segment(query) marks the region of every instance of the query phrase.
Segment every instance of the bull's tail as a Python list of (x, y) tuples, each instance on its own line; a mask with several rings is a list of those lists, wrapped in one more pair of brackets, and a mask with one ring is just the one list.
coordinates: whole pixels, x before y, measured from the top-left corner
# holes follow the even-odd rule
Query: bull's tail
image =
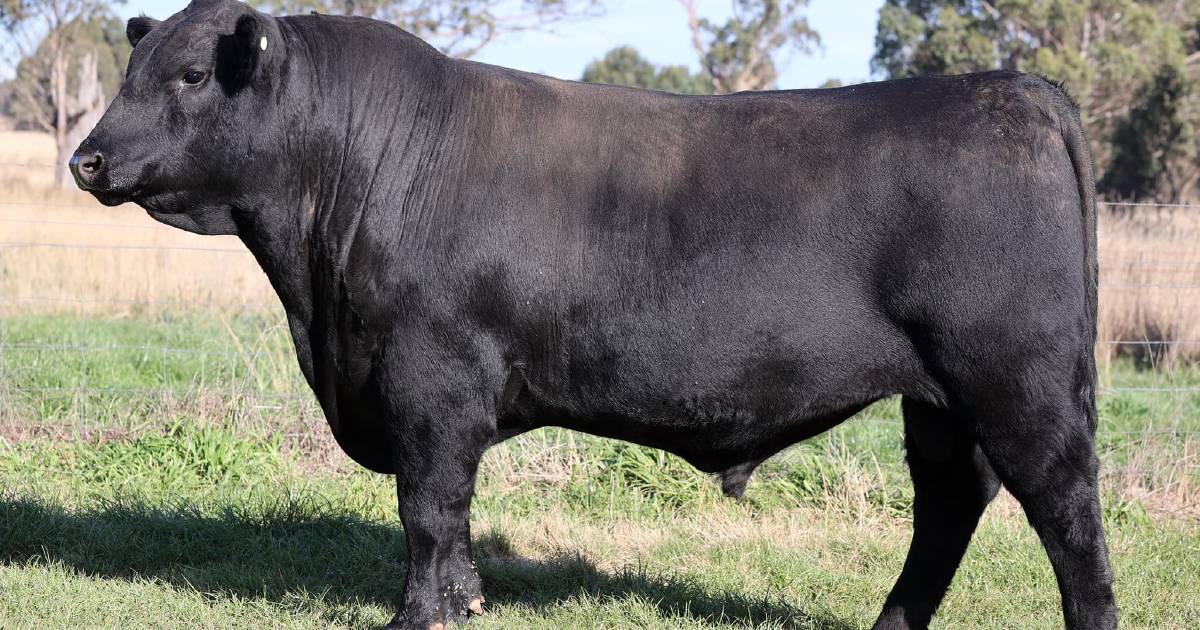
[(1084, 263), (1087, 277), (1086, 296), (1089, 320), (1094, 344), (1096, 335), (1097, 313), (1098, 261), (1097, 256), (1097, 208), (1091, 152), (1083, 130), (1078, 111), (1073, 104), (1063, 95), (1063, 103), (1059, 105), (1061, 130), (1075, 173), (1080, 195), (1085, 252)]
[(1095, 345), (1097, 336), (1098, 290), (1097, 225), (1097, 211), (1096, 192), (1091, 153), (1083, 128), (1078, 108), (1068, 94), (1058, 85), (1054, 83), (1054, 105), (1065, 146), (1074, 170), (1081, 206), (1083, 232), (1085, 283), (1085, 299), (1087, 323), (1090, 337), (1085, 357), (1080, 358), (1085, 364), (1082, 374), (1084, 382), (1080, 384), (1080, 393), (1085, 399), (1085, 408), (1089, 410), (1092, 429), (1095, 430), (1096, 418), (1094, 405), (1095, 383)]

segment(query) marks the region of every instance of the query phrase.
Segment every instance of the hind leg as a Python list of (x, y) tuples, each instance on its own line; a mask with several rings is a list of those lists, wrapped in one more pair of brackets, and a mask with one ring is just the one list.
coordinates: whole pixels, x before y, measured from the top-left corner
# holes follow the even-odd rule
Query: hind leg
[(1094, 449), (1094, 407), (1088, 387), (1087, 395), (1066, 395), (1035, 403), (1018, 396), (1006, 397), (1022, 402), (991, 405), (997, 411), (980, 424), (979, 431), (983, 450), (1005, 486), (1021, 504), (1044, 546), (1057, 578), (1067, 628), (1074, 630), (1090, 629), (1107, 630), (1117, 627), (1117, 618), (1098, 490), (1098, 464)]
[(968, 422), (947, 411), (905, 398), (903, 404), (906, 451), (915, 491), (913, 537), (904, 569), (887, 599), (883, 610), (874, 627), (878, 630), (925, 628), (948, 588), (975, 529), (981, 515), (998, 490), (999, 482), (979, 447)]

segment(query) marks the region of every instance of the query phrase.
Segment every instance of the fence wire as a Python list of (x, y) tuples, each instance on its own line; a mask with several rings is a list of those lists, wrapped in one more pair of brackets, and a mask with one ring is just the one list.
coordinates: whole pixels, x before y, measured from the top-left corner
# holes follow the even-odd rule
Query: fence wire
[[(275, 327), (270, 342), (230, 335), (219, 348), (207, 346), (89, 342), (66, 337), (15, 335), (12, 324), (26, 312), (36, 313), (43, 307), (84, 307), (128, 313), (151, 308), (160, 316), (185, 315), (198, 308), (279, 318), (278, 302), (196, 299), (137, 299), (64, 293), (49, 285), (35, 294), (10, 295), (2, 278), (12, 270), (0, 270), (0, 398), (20, 408), (33, 409), (39, 418), (72, 419), (87, 428), (125, 413), (135, 415), (173, 406), (210, 405), (242, 412), (320, 414), (291, 354), (290, 340)], [(130, 234), (158, 234), (173, 230), (167, 226), (27, 216), (30, 208), (94, 212), (98, 205), (71, 202), (0, 199), (0, 263), (6, 254), (19, 253), (26, 264), (49, 252), (79, 252), (77, 265), (84, 266), (86, 252), (149, 252), (166, 256), (175, 253), (212, 255), (212, 264), (254, 264), (245, 248), (131, 242)], [(1197, 436), (1200, 429), (1177, 424), (1182, 415), (1200, 415), (1200, 368), (1194, 363), (1165, 360), (1173, 349), (1200, 346), (1200, 338), (1170, 338), (1166, 336), (1142, 339), (1101, 339), (1097, 352), (1131, 357), (1151, 364), (1118, 385), (1102, 379), (1098, 393), (1101, 404), (1130, 405), (1165, 412), (1164, 418), (1138, 429), (1101, 425), (1101, 436), (1142, 435)], [(1166, 291), (1181, 294), (1200, 289), (1200, 242), (1194, 260), (1181, 260), (1150, 250), (1102, 259), (1100, 288), (1105, 291)], [(1101, 202), (1103, 206), (1125, 215), (1146, 210), (1200, 212), (1200, 204)], [(13, 237), (11, 230), (34, 228), (48, 235), (67, 228), (94, 230), (94, 242), (74, 243), (43, 236), (34, 239)], [(1130, 271), (1173, 275), (1166, 281), (1106, 281), (1107, 276)], [(48, 168), (52, 165), (0, 161), (0, 168)], [(899, 418), (871, 418), (866, 421), (897, 426)], [(1146, 241), (1155, 241), (1154, 227), (1147, 227)], [(135, 385), (125, 384), (132, 380), (121, 370), (138, 374)]]

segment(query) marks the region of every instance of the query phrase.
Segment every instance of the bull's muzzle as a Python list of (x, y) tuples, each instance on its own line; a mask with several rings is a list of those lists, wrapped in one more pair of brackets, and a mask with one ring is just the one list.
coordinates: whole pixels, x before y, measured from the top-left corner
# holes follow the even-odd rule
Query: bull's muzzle
[(107, 163), (102, 153), (82, 144), (69, 161), (69, 168), (78, 187), (86, 191), (95, 191), (105, 175)]

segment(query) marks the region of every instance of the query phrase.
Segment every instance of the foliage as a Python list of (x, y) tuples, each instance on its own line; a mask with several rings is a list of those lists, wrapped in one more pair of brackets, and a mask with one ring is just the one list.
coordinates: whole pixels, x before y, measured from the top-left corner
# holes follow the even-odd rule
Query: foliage
[[(106, 103), (99, 81), (99, 67), (102, 55), (92, 51), (80, 50), (80, 41), (87, 48), (88, 38), (80, 33), (90, 24), (107, 16), (110, 4), (120, 4), (120, 0), (0, 0), (0, 25), (4, 30), (4, 37), (0, 37), (0, 57), (16, 69), (17, 80), (10, 82), (9, 91), (22, 105), (26, 121), (54, 134), (58, 164), (64, 164), (77, 145), (101, 114)], [(60, 188), (70, 186), (63, 169), (55, 169), (55, 179)], [(72, 74), (76, 79), (74, 92), (69, 89)], [(19, 67), (24, 60), (29, 60), (22, 75)]]
[(11, 31), (20, 23), (27, 19), (32, 11), (31, 3), (24, 0), (0, 0), (0, 28)]
[(67, 53), (71, 43), (77, 38), (77, 29), (93, 20), (109, 16), (111, 6), (123, 3), (123, 0), (0, 0), (0, 28), (4, 33), (0, 38), (0, 50), (9, 64), (15, 66), (17, 62), (33, 54), (39, 43), (49, 44), (50, 49), (41, 51), (57, 54), (61, 42), (63, 51)]
[(1165, 198), (1174, 200), (1190, 197), (1200, 173), (1197, 151), (1196, 132), (1197, 119), (1195, 85), (1185, 77), (1177, 66), (1164, 65), (1151, 83), (1142, 88), (1129, 115), (1119, 122), (1113, 137), (1113, 159), (1099, 187), (1113, 197), (1127, 199), (1145, 198), (1161, 192)]
[[(97, 56), (97, 69), (99, 82), (106, 100), (110, 100), (116, 93), (124, 76), (129, 54), (129, 47), (124, 34), (124, 23), (110, 15), (102, 15), (71, 25), (74, 34), (68, 59), (67, 88), (71, 94), (78, 92), (79, 74), (73, 71), (80, 58), (90, 53)], [(12, 117), (18, 126), (36, 129), (52, 127), (56, 120), (52, 95), (50, 42), (44, 37), (33, 53), (20, 59), (6, 99), (0, 102), (0, 110)]]
[(627, 46), (611, 49), (604, 57), (589, 64), (582, 75), (582, 80), (586, 82), (630, 86), (686, 94), (706, 94), (712, 92), (712, 83), (710, 78), (701, 73), (692, 74), (686, 66), (676, 65), (658, 67), (640, 55), (636, 49)]
[(680, 0), (687, 11), (693, 46), (697, 53), (704, 72), (711, 78), (715, 93), (728, 93), (746, 90), (760, 90), (772, 88), (776, 82), (781, 55), (789, 51), (807, 53), (820, 43), (819, 35), (808, 23), (800, 11), (807, 6), (809, 0), (733, 0), (734, 15), (721, 25), (699, 16), (696, 0)]
[(586, 68), (582, 81), (616, 84), (690, 94), (707, 94), (770, 89), (775, 86), (783, 55), (789, 52), (808, 53), (819, 44), (819, 36), (800, 12), (808, 4), (808, 0), (734, 0), (733, 15), (722, 24), (700, 16), (696, 0), (679, 0), (686, 11), (693, 46), (702, 71), (693, 73), (683, 66), (657, 67), (629, 46), (615, 48)]
[(445, 53), (461, 57), (471, 57), (497, 38), (510, 33), (532, 30), (545, 30), (562, 21), (598, 16), (603, 9), (599, 0), (299, 0), (252, 0), (252, 4), (271, 11), (292, 14), (300, 14), (312, 11), (342, 15), (366, 16), (391, 22), (420, 37), (438, 45)]
[[(1194, 147), (1184, 148), (1178, 138), (1174, 147), (1156, 146), (1141, 150), (1115, 146), (1129, 140), (1128, 130), (1161, 124), (1147, 121), (1131, 122), (1128, 117), (1162, 110), (1146, 99), (1161, 99), (1170, 81), (1177, 81), (1176, 94), (1187, 94), (1196, 77), (1191, 65), (1200, 59), (1195, 53), (1196, 26), (1200, 17), (1200, 0), (1179, 0), (886, 0), (879, 13), (873, 71), (892, 78), (931, 74), (948, 74), (995, 69), (1012, 69), (1041, 74), (1066, 84), (1080, 103), (1101, 172), (1106, 172), (1119, 150), (1124, 151), (1120, 168), (1125, 174), (1107, 178), (1127, 193), (1173, 200), (1182, 189), (1157, 176), (1153, 187), (1129, 191), (1130, 171), (1165, 171), (1153, 165), (1131, 165), (1129, 161), (1139, 153), (1165, 155), (1171, 160), (1196, 152)], [(1184, 163), (1171, 164), (1166, 171), (1190, 168)], [(1173, 109), (1175, 115), (1191, 114), (1190, 108)], [(1116, 133), (1125, 133), (1124, 140), (1113, 137)]]
[(1179, 11), (1180, 2), (1161, 0), (1138, 2), (1131, 0), (996, 0), (995, 4), (976, 0), (886, 0), (879, 14), (873, 70), (894, 77), (936, 73), (947, 74), (1001, 68), (1041, 72), (1072, 83), (1112, 82), (1124, 78), (1148, 78), (1163, 56), (1180, 53), (1192, 11)]

